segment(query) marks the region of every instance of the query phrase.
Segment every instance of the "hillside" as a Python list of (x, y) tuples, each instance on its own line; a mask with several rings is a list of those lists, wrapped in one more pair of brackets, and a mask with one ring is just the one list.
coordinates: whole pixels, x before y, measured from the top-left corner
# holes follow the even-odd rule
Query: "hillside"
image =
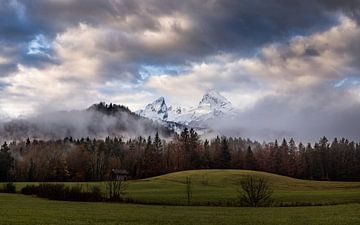
[(297, 179), (289, 177), (265, 172), (245, 170), (228, 170), (214, 169), (212, 170), (194, 170), (178, 172), (168, 174), (148, 179), (146, 180), (155, 181), (166, 181), (182, 183), (185, 181), (186, 177), (191, 177), (193, 182), (197, 184), (201, 184), (208, 183), (209, 186), (220, 187), (231, 187), (238, 186), (240, 180), (246, 176), (251, 175), (262, 177), (268, 180), (273, 189), (281, 191), (303, 191), (307, 190), (311, 191), (316, 190), (324, 190), (343, 189), (360, 188), (360, 182), (341, 182), (319, 181), (305, 180)]
[(193, 203), (199, 205), (224, 205), (231, 204), (237, 201), (238, 191), (240, 187), (239, 182), (245, 175), (254, 175), (264, 177), (268, 180), (273, 190), (274, 205), (312, 205), (356, 203), (360, 203), (360, 182), (337, 182), (319, 181), (301, 180), (269, 173), (255, 171), (241, 170), (192, 170), (172, 173), (147, 179), (131, 181), (129, 183), (128, 196), (143, 203), (182, 204), (186, 204), (185, 193), (185, 181), (186, 177), (190, 177), (193, 184)]
[(170, 136), (174, 131), (156, 122), (146, 118), (141, 117), (132, 112), (126, 107), (120, 105), (100, 103), (91, 106), (87, 109), (74, 111), (63, 111), (44, 113), (30, 118), (18, 119), (3, 123), (0, 123), (0, 140), (19, 140), (28, 138), (45, 139), (60, 139), (71, 136), (77, 138), (87, 137), (96, 138), (103, 138), (109, 136), (119, 136), (132, 137), (142, 135), (152, 135), (157, 131), (164, 137)]

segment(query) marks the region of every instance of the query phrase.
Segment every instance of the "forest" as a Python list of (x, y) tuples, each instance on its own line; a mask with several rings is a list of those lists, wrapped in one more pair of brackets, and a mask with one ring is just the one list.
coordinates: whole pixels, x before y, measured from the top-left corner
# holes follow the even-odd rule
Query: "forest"
[(343, 138), (339, 139), (335, 138), (331, 143), (325, 136), (313, 144), (296, 143), (293, 139), (263, 143), (241, 138), (225, 137), (217, 137), (209, 140), (201, 138), (195, 130), (186, 128), (179, 134), (175, 134), (172, 139), (161, 139), (158, 133), (153, 137), (141, 137), (125, 140), (119, 137), (108, 137), (104, 139), (93, 139), (87, 138), (75, 139), (71, 137), (59, 140), (27, 140), (2, 144), (0, 152), (0, 181), (32, 181), (47, 182), (56, 181), (60, 182), (67, 181), (98, 181), (111, 179), (111, 169), (120, 169), (128, 171), (130, 178), (135, 179), (154, 176), (177, 171), (196, 169), (243, 169), (263, 171), (304, 179), (342, 181), (360, 181), (360, 144)]

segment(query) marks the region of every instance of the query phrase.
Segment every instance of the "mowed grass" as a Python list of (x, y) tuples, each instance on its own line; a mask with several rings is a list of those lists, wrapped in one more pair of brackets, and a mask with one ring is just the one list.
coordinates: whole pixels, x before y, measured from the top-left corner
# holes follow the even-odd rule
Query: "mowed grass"
[[(126, 197), (130, 198), (139, 203), (174, 205), (186, 205), (187, 201), (185, 192), (186, 188), (185, 182), (186, 177), (190, 177), (193, 183), (192, 187), (193, 196), (191, 201), (193, 205), (221, 205), (223, 206), (236, 204), (238, 197), (239, 181), (247, 175), (254, 175), (266, 178), (274, 191), (273, 197), (274, 201), (274, 206), (287, 205), (324, 205), (337, 204), (360, 203), (360, 182), (339, 182), (317, 181), (302, 180), (263, 172), (240, 170), (193, 170), (191, 171), (183, 171), (141, 180), (128, 181), (128, 188)], [(98, 185), (105, 191), (105, 182), (89, 182), (80, 184), (84, 186), (91, 185)], [(17, 190), (29, 183), (17, 183)], [(69, 185), (78, 185), (78, 183), (66, 183)]]
[(331, 206), (297, 207), (246, 208), (224, 207), (184, 206), (168, 206), (104, 203), (66, 202), (54, 201), (16, 194), (0, 194), (0, 225), (69, 225), (67, 224), (79, 225), (85, 224), (90, 225), (96, 224), (107, 225), (123, 224), (130, 225), (134, 224), (139, 225), (160, 225), (164, 224), (175, 225), (179, 224), (196, 225), (209, 225), (214, 224), (219, 225), (223, 224), (230, 225), (234, 224), (251, 225), (255, 224), (268, 225), (355, 225), (360, 224), (360, 204), (351, 204)]

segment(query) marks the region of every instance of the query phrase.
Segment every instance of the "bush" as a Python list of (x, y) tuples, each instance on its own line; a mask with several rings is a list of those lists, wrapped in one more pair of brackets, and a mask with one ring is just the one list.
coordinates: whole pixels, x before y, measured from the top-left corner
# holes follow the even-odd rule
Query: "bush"
[(7, 183), (3, 184), (3, 186), (1, 190), (0, 188), (0, 192), (5, 193), (15, 193), (16, 191), (16, 187), (14, 183), (8, 182), (10, 183)]
[(92, 199), (94, 201), (101, 201), (103, 200), (102, 191), (101, 193), (101, 188), (97, 186), (91, 186), (89, 193), (91, 194), (91, 198), (88, 199)]
[(21, 193), (25, 195), (37, 195), (38, 191), (38, 186), (32, 185), (27, 185), (21, 189)]
[(240, 181), (241, 190), (238, 190), (239, 194), (240, 204), (243, 206), (249, 206), (254, 207), (263, 206), (267, 206), (271, 205), (272, 201), (272, 199), (271, 199), (273, 191), (272, 191), (268, 182), (265, 178), (254, 176), (247, 176), (246, 178)]
[(49, 184), (43, 183), (45, 184), (40, 184), (38, 187), (37, 194), (35, 194), (39, 197), (46, 198), (53, 200), (60, 200), (64, 199), (65, 193), (65, 185), (63, 184)]
[[(97, 186), (89, 186), (86, 191), (83, 191), (79, 192), (77, 196), (75, 194), (75, 201), (83, 201), (96, 202), (103, 201), (104, 199), (102, 195), (101, 189)], [(74, 190), (70, 191), (73, 193), (74, 193)]]
[(21, 193), (27, 195), (35, 195), (42, 198), (46, 198), (51, 200), (74, 201), (89, 201), (93, 202), (102, 201), (103, 199), (101, 191), (99, 187), (94, 186), (85, 191), (83, 190), (82, 186), (76, 186), (68, 187), (63, 184), (48, 184), (44, 183), (37, 186), (33, 185), (28, 185), (22, 188)]

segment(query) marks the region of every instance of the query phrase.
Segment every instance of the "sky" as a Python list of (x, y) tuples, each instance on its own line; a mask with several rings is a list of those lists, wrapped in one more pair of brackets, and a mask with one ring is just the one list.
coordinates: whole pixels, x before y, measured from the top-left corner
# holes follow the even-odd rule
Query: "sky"
[(294, 136), (304, 138), (319, 137), (323, 135), (346, 137), (360, 140), (360, 0), (354, 0), (200, 0), (34, 0), (0, 0), (0, 118), (15, 118), (49, 111), (83, 109), (94, 103), (102, 101), (126, 105), (133, 110), (138, 110), (161, 95), (170, 103), (185, 106), (196, 105), (207, 90), (215, 89), (232, 102), (240, 111), (237, 120), (221, 124), (246, 135), (263, 138), (277, 136)]

